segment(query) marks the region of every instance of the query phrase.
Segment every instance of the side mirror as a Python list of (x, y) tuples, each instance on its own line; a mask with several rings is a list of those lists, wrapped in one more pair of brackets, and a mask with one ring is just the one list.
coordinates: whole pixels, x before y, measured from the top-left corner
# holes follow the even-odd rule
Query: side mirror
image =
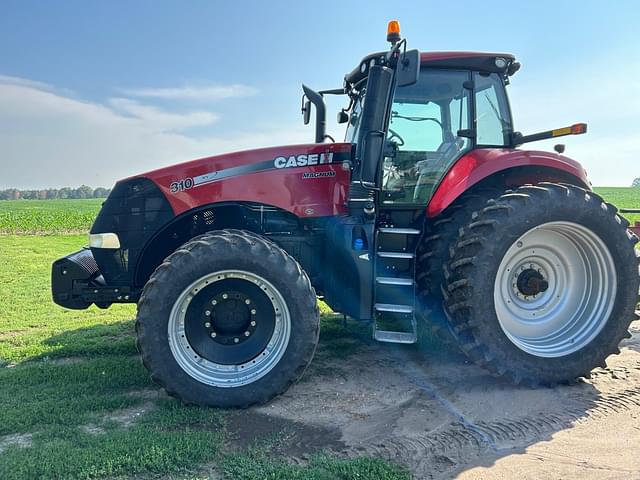
[(396, 71), (397, 81), (396, 79), (397, 86), (407, 86), (415, 84), (419, 78), (420, 66), (420, 55), (418, 49), (410, 50), (400, 55)]
[(310, 121), (311, 111), (311, 102), (308, 100), (304, 101), (303, 102), (302, 112), (303, 114), (303, 119), (304, 125), (308, 125)]
[(337, 123), (340, 124), (347, 123), (349, 120), (349, 115), (343, 110), (342, 110), (338, 112), (337, 117)]
[(360, 127), (356, 149), (356, 154), (358, 177), (363, 185), (370, 188), (375, 187), (376, 183), (378, 168), (381, 162), (385, 138), (385, 122), (388, 110), (388, 103), (390, 99), (393, 76), (393, 71), (386, 67), (375, 65), (370, 68), (367, 83), (363, 109), (360, 120)]

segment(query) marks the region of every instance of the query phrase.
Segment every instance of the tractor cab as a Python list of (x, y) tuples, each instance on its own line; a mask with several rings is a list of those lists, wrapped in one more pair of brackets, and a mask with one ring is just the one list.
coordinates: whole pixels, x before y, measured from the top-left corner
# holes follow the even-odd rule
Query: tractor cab
[[(500, 54), (470, 54), (466, 57), (458, 57), (455, 62), (428, 61), (440, 54), (422, 54), (420, 70), (415, 83), (408, 85), (395, 85), (391, 91), (386, 125), (385, 145), (381, 166), (377, 169), (375, 183), (380, 190), (380, 202), (384, 205), (426, 205), (444, 175), (457, 159), (472, 149), (485, 147), (500, 148), (510, 147), (513, 129), (505, 87), (508, 80), (507, 71), (514, 62), (513, 56)], [(350, 94), (353, 104), (344, 141), (355, 143), (366, 141), (368, 134), (360, 131), (366, 88), (360, 86), (367, 80), (363, 78), (351, 88)]]

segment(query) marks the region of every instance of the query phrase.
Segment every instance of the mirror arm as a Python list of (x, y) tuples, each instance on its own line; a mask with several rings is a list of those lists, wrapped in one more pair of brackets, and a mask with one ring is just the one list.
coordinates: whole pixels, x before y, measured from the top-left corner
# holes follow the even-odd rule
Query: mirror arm
[(315, 91), (303, 84), (303, 90), (309, 101), (315, 105), (316, 109), (315, 143), (324, 143), (326, 132), (326, 108), (324, 100), (321, 94)]

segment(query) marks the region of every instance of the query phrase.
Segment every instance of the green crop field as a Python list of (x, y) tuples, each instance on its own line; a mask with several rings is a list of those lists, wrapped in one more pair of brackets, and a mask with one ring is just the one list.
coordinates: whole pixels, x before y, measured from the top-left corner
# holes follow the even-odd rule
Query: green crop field
[[(319, 450), (301, 464), (292, 464), (278, 452), (280, 438), (267, 438), (245, 447), (234, 444), (226, 420), (236, 412), (185, 406), (165, 396), (150, 380), (137, 355), (134, 337), (135, 305), (116, 305), (106, 311), (94, 307), (81, 311), (65, 310), (53, 304), (50, 298), (50, 266), (52, 261), (82, 246), (102, 200), (0, 201), (0, 478), (4, 480), (35, 478), (52, 479), (126, 478), (325, 479), (409, 479), (409, 473), (403, 468), (376, 458), (343, 459)], [(343, 327), (337, 317), (324, 311), (320, 344), (312, 367), (305, 377), (312, 379), (323, 370), (322, 359), (337, 354), (347, 356), (356, 351), (364, 334), (353, 326)], [(597, 192), (619, 207), (640, 207), (640, 188), (596, 188)]]
[(88, 231), (104, 199), (58, 199), (54, 200), (18, 200), (0, 201), (0, 233), (9, 234), (42, 234), (74, 232), (81, 233)]

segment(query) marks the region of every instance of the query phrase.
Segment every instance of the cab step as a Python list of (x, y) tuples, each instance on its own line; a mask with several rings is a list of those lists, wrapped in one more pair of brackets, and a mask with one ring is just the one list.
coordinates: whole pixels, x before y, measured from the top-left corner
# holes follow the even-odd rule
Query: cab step
[(385, 227), (381, 227), (377, 230), (381, 233), (388, 234), (411, 235), (419, 235), (421, 232), (421, 230), (412, 228), (405, 228)]
[(415, 253), (399, 252), (383, 251), (379, 251), (378, 250), (377, 255), (382, 258), (386, 258), (409, 259), (413, 259), (415, 255), (413, 254)]
[(408, 305), (386, 304), (380, 303), (374, 304), (374, 309), (378, 312), (400, 313), (407, 314), (413, 314), (413, 306)]
[(398, 277), (376, 277), (376, 283), (384, 285), (410, 286), (414, 286), (414, 280), (410, 278)]
[(417, 336), (416, 332), (402, 332), (394, 331), (378, 330), (374, 330), (374, 334), (373, 336), (376, 341), (390, 343), (413, 344), (417, 342)]

